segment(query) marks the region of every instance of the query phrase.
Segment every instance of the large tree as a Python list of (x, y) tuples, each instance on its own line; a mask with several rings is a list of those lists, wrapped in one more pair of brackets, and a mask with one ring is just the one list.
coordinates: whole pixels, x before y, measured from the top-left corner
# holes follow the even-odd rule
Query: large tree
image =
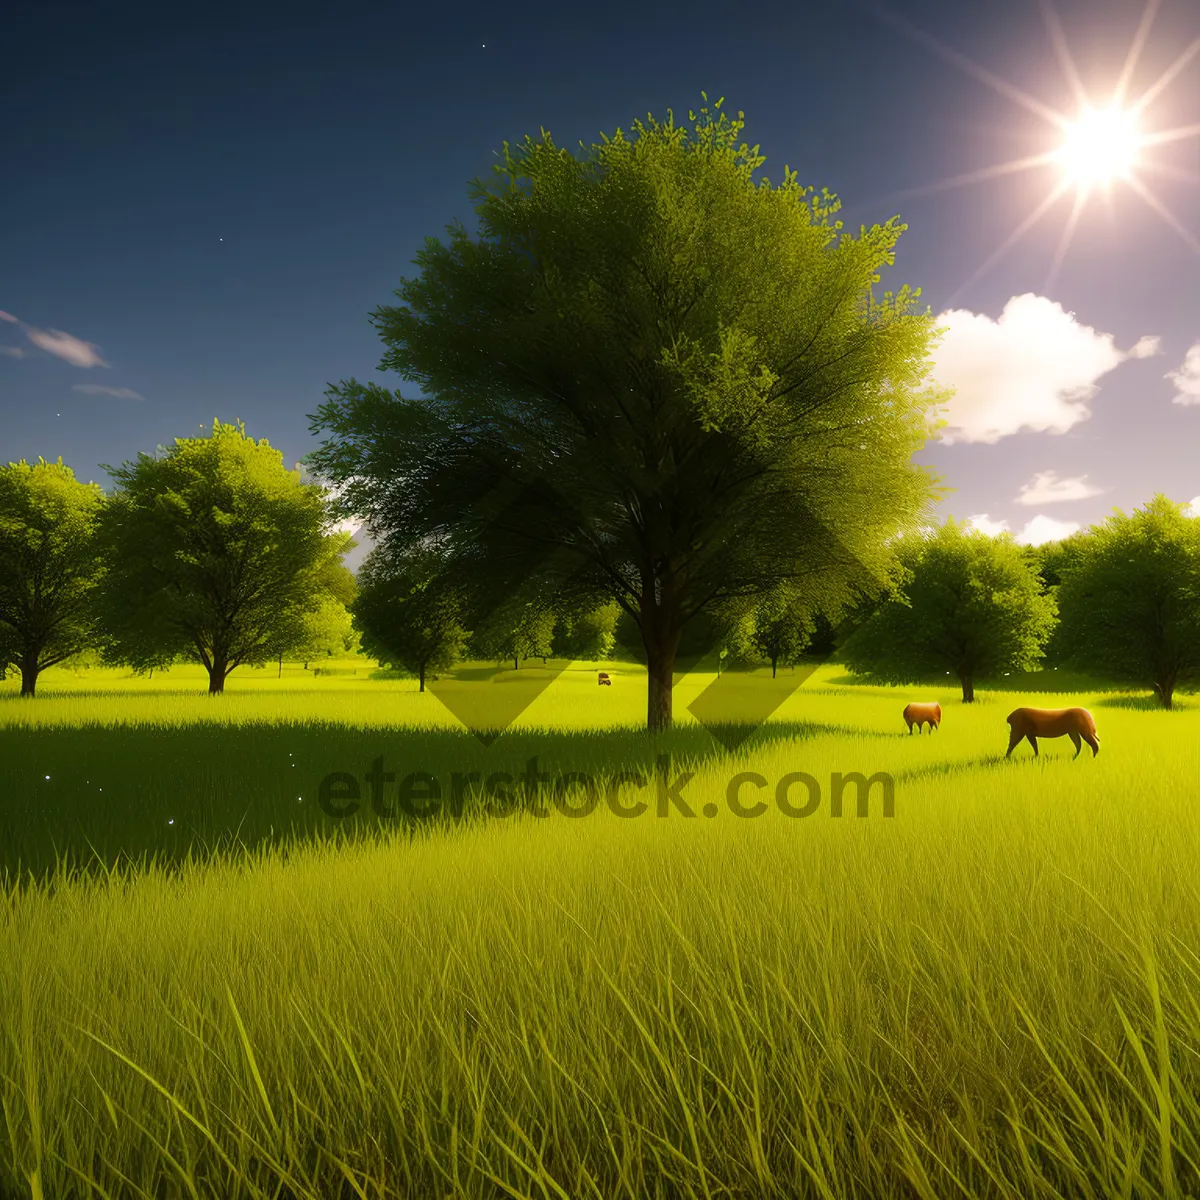
[(89, 646), (94, 636), (92, 596), (101, 568), (95, 526), (105, 498), (98, 485), (81, 483), (60, 459), (52, 464), (41, 458), (34, 465), (23, 460), (0, 468), (0, 670), (11, 664), (21, 672), (21, 695), (33, 698), (40, 671), (73, 657)]
[(351, 544), (349, 534), (335, 532), (327, 492), (286, 467), (282, 455), (265, 440), (248, 437), (242, 427), (214, 422), (210, 436), (178, 439), (164, 452), (108, 469), (117, 486), (101, 522), (110, 567), (101, 590), (108, 659), (146, 669), (178, 658), (202, 663), (209, 675), (209, 693), (222, 693), (227, 676), (240, 665), (260, 666), (303, 647), (312, 635), (314, 617), (330, 597), (345, 602), (352, 594), (353, 578), (340, 559)]
[(1088, 671), (1151, 688), (1163, 707), (1172, 707), (1175, 690), (1200, 678), (1200, 518), (1187, 516), (1184, 507), (1160, 495), (1130, 516), (1119, 511), (1092, 529), (1065, 570), (1057, 594), (1062, 620), (1055, 646), (1066, 662)]
[(403, 554), (391, 554), (386, 547), (377, 547), (367, 557), (357, 575), (357, 594), (352, 606), (354, 626), (361, 633), (363, 650), (385, 666), (398, 668), (417, 676), (420, 691), (424, 692), (428, 672), (448, 668), (461, 659), (469, 636), (463, 624), (463, 600), (455, 587), (445, 579), (445, 557), (429, 546), (415, 548)]
[(961, 683), (963, 702), (973, 702), (975, 683), (1009, 672), (1032, 669), (1040, 661), (1055, 620), (1055, 600), (1043, 590), (1037, 571), (1009, 533), (991, 536), (951, 520), (937, 530), (900, 539), (899, 556), (908, 576), (899, 593), (885, 600), (848, 640), (841, 655), (851, 670), (870, 673), (890, 683), (910, 684), (948, 673)]
[(934, 490), (931, 474), (911, 461), (928, 434), (937, 395), (926, 386), (934, 321), (907, 286), (878, 297), (874, 289), (904, 227), (896, 219), (850, 234), (835, 218), (837, 199), (803, 186), (787, 168), (777, 185), (756, 175), (764, 159), (741, 139), (743, 121), (724, 115), (719, 102), (682, 122), (651, 118), (572, 155), (545, 133), (505, 149), (494, 179), (472, 185), (479, 232), (452, 225), (446, 242), (430, 239), (396, 294), (403, 303), (375, 311), (374, 322), (387, 350), (381, 366), (420, 386), (424, 400), (352, 379), (330, 388), (312, 426), (326, 437), (311, 463), (341, 490), (342, 503), (400, 545), (443, 535), (497, 595), (536, 575), (549, 592), (560, 578), (615, 600), (636, 622), (648, 667), (648, 725), (653, 731), (670, 725), (674, 661), (686, 625), (723, 599), (767, 593), (784, 580), (818, 582), (833, 607), (856, 586), (877, 587), (893, 560), (889, 537), (922, 521)]

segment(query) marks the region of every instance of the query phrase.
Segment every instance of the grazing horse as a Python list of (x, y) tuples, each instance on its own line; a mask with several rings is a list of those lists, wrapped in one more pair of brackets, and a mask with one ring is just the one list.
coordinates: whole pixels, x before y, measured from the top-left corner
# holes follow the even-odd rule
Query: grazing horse
[(1088, 710), (1081, 708), (1059, 709), (1026, 708), (1017, 708), (1008, 716), (1007, 721), (1011, 729), (1007, 758), (1023, 738), (1029, 741), (1035, 755), (1038, 755), (1037, 737), (1053, 738), (1068, 735), (1075, 747), (1075, 758), (1080, 754), (1082, 741), (1091, 747), (1094, 757), (1100, 751), (1094, 719)]
[(902, 715), (908, 726), (910, 736), (914, 723), (918, 728), (918, 732), (922, 732), (924, 723), (928, 722), (931, 732), (935, 729), (940, 727), (941, 713), (940, 703), (935, 702), (928, 703), (911, 703), (905, 707)]

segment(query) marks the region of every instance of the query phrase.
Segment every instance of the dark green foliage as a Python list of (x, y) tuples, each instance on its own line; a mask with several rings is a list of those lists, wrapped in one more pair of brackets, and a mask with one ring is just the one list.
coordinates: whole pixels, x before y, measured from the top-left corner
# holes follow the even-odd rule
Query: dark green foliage
[(573, 660), (594, 661), (608, 658), (615, 646), (615, 632), (622, 610), (616, 602), (610, 601), (597, 605), (593, 602), (566, 608), (558, 614), (551, 650), (554, 657)]
[(1024, 548), (1025, 555), (1037, 571), (1045, 590), (1056, 588), (1062, 581), (1065, 573), (1079, 558), (1086, 546), (1088, 534), (1081, 531), (1064, 539)]
[(107, 507), (102, 528), (110, 567), (101, 592), (107, 659), (145, 670), (178, 659), (200, 662), (209, 673), (211, 693), (223, 692), (225, 678), (240, 665), (264, 665), (311, 643), (331, 601), (344, 604), (353, 594), (353, 578), (340, 561), (351, 542), (348, 534), (333, 533), (326, 491), (284, 467), (282, 456), (264, 440), (254, 441), (239, 427), (215, 423), (210, 437), (179, 439), (161, 456), (140, 454), (135, 462), (109, 469), (118, 487)]
[(1063, 619), (1056, 646), (1064, 661), (1081, 669), (1152, 688), (1161, 706), (1171, 708), (1175, 689), (1200, 679), (1200, 518), (1186, 516), (1183, 507), (1160, 495), (1131, 515), (1118, 512), (1097, 527), (1081, 542), (1056, 594)]
[(353, 623), (361, 636), (363, 650), (385, 666), (398, 668), (417, 676), (421, 692), (425, 690), (427, 672), (449, 668), (462, 658), (469, 634), (463, 627), (463, 607), (460, 595), (444, 576), (445, 556), (430, 547), (416, 548), (402, 555), (379, 546), (368, 555), (357, 575), (358, 592), (352, 605)]
[(951, 520), (933, 533), (901, 539), (899, 557), (909, 576), (900, 593), (886, 600), (846, 642), (842, 657), (852, 671), (869, 672), (887, 683), (914, 683), (933, 676), (951, 675), (961, 683), (964, 703), (974, 700), (974, 681), (992, 679), (1006, 672), (1029, 670), (1040, 661), (1054, 622), (1055, 605), (1026, 556), (1008, 533), (993, 538)]
[(444, 537), (485, 593), (505, 597), (531, 579), (552, 595), (564, 579), (615, 601), (635, 624), (649, 675), (647, 711), (651, 730), (670, 725), (672, 675), (688, 628), (706, 611), (732, 599), (761, 597), (788, 580), (834, 612), (855, 587), (879, 588), (894, 562), (888, 538), (919, 523), (934, 492), (931, 474), (911, 462), (928, 433), (936, 395), (925, 386), (934, 323), (908, 287), (879, 298), (872, 293), (904, 227), (896, 220), (848, 234), (835, 219), (836, 199), (801, 186), (787, 169), (778, 185), (754, 177), (763, 160), (718, 105), (683, 122), (647, 120), (573, 156), (545, 135), (505, 149), (495, 180), (474, 185), (479, 235), (454, 225), (446, 242), (428, 240), (394, 306), (374, 313), (389, 368), (432, 399), (413, 400), (352, 379), (331, 388), (312, 425), (326, 439), (310, 461), (342, 489), (341, 502), (400, 547)]
[(96, 538), (96, 525), (105, 498), (98, 485), (80, 483), (61, 459), (52, 464), (41, 458), (35, 465), (22, 461), (0, 468), (0, 678), (10, 665), (21, 672), (23, 696), (34, 697), (38, 675), (45, 668), (66, 661), (90, 647), (95, 637), (91, 597), (101, 573), (101, 557)]
[(552, 651), (556, 620), (556, 614), (549, 598), (533, 587), (520, 590), (489, 608), (484, 598), (482, 605), (476, 604), (480, 614), (470, 640), (470, 652), (473, 657), (492, 660), (498, 663), (511, 661), (514, 669), (519, 669), (521, 659), (548, 658)]

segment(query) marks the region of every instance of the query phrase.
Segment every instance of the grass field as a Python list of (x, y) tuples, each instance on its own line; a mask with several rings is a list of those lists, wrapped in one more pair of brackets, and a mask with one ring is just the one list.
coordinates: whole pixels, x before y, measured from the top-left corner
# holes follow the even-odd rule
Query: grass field
[[(752, 738), (730, 752), (686, 712), (711, 676), (677, 686), (678, 728), (654, 744), (640, 731), (645, 685), (638, 667), (616, 665), (613, 688), (596, 688), (594, 668), (565, 670), (490, 747), (462, 729), (437, 698), (406, 681), (273, 670), (235, 673), (224, 698), (204, 696), (199, 672), (137, 680), (114, 673), (47, 673), (32, 703), (0, 683), (0, 840), (6, 881), (0, 907), (0, 1195), (44, 1197), (706, 1197), (1182, 1197), (1200, 1195), (1200, 901), (1194, 864), (1200, 840), (1200, 702), (1156, 712), (1143, 698), (1044, 673), (961, 706), (953, 688), (900, 690), (854, 684), (836, 666), (821, 667)], [(394, 774), (522, 773), (533, 756), (547, 774), (644, 772), (647, 813), (623, 820), (603, 804), (582, 820), (524, 799), (504, 818), (486, 796), (467, 792), (462, 819), (328, 818), (316, 804), (320, 779), (337, 770), (362, 778), (378, 758)], [(1103, 750), (1096, 760), (1059, 739), (1005, 761), (1007, 711), (1021, 702), (1091, 707)], [(868, 815), (830, 815), (833, 773), (889, 774), (895, 785), (892, 817), (874, 791)], [(774, 802), (778, 781), (803, 771), (823, 789), (812, 816), (787, 817)], [(945, 713), (939, 733), (908, 737), (898, 714), (907, 700), (937, 698)], [(658, 816), (657, 756), (667, 754), (685, 804)], [(752, 820), (731, 811), (729, 781), (749, 771), (741, 803), (769, 802)], [(773, 686), (762, 674), (732, 679), (748, 702)]]

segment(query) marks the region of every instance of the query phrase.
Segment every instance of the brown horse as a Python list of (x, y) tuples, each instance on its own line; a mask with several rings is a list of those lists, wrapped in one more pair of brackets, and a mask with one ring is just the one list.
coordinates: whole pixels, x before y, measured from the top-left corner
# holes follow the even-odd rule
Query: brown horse
[(934, 702), (928, 703), (911, 703), (905, 707), (902, 715), (908, 726), (910, 736), (915, 723), (919, 732), (923, 731), (923, 726), (926, 722), (930, 725), (931, 731), (940, 727), (941, 713), (940, 703)]
[(1091, 747), (1094, 757), (1100, 751), (1094, 719), (1088, 710), (1081, 708), (1059, 709), (1041, 709), (1025, 707), (1014, 710), (1006, 719), (1011, 728), (1007, 758), (1022, 739), (1027, 739), (1035, 754), (1038, 754), (1037, 737), (1053, 738), (1068, 735), (1075, 747), (1075, 758), (1080, 754), (1082, 741)]

